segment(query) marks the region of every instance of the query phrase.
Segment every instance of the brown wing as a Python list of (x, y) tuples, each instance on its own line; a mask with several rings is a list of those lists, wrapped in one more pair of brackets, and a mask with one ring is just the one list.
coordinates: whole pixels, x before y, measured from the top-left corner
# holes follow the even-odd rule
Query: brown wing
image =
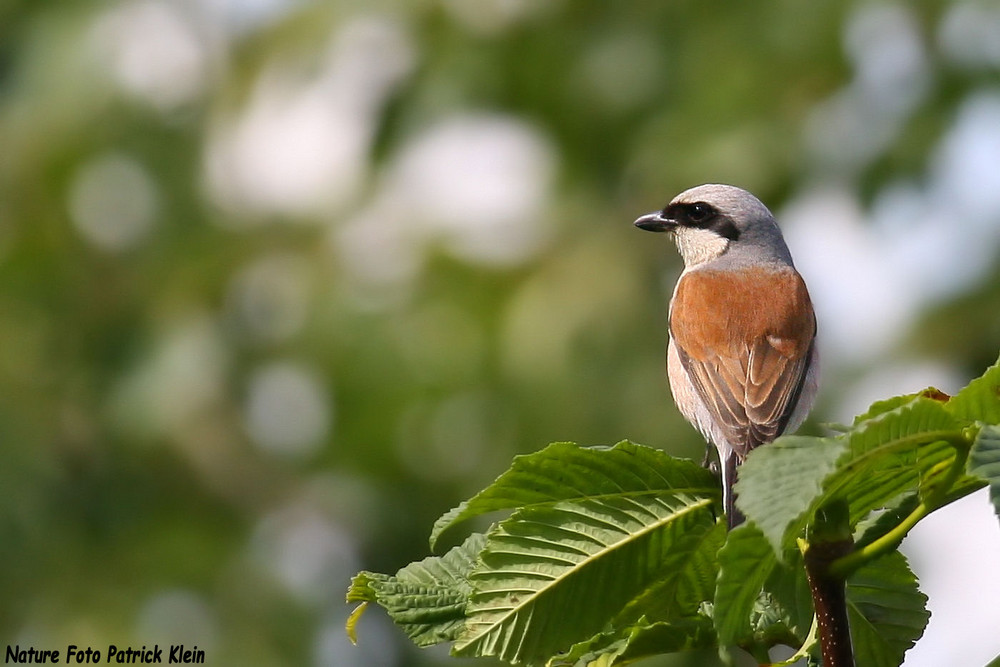
[(798, 273), (789, 269), (749, 269), (725, 272), (698, 270), (683, 274), (675, 293), (670, 316), (670, 331), (680, 359), (698, 394), (721, 426), (739, 459), (743, 459), (748, 451), (780, 435), (794, 409), (807, 372), (816, 330), (815, 319), (806, 287)]

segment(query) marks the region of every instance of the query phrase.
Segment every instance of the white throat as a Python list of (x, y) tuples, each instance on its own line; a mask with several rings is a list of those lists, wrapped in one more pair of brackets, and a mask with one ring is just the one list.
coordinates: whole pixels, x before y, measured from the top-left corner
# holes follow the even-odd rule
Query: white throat
[(718, 258), (728, 249), (729, 240), (710, 230), (690, 227), (678, 227), (674, 232), (674, 237), (677, 247), (686, 267), (692, 267), (707, 261)]

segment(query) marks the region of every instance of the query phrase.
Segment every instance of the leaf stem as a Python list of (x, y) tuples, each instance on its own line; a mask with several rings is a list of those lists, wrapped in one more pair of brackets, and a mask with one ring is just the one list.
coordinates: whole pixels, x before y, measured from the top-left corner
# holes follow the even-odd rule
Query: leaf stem
[(797, 663), (801, 660), (809, 657), (812, 647), (817, 643), (818, 629), (818, 623), (817, 618), (814, 614), (809, 632), (801, 647), (797, 650), (795, 654), (781, 662), (771, 664), (770, 667), (789, 667)]
[(865, 564), (879, 557), (896, 549), (913, 526), (933, 510), (928, 505), (922, 502), (906, 517), (892, 529), (879, 538), (860, 548), (838, 559), (831, 564), (829, 570), (831, 575), (845, 578)]

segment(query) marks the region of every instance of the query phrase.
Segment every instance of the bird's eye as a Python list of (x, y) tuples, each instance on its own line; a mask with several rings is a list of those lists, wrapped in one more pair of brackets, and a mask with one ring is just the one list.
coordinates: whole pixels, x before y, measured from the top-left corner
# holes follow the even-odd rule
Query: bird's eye
[(695, 203), (688, 208), (688, 218), (693, 222), (702, 222), (709, 218), (711, 213), (711, 209), (707, 204), (701, 203)]

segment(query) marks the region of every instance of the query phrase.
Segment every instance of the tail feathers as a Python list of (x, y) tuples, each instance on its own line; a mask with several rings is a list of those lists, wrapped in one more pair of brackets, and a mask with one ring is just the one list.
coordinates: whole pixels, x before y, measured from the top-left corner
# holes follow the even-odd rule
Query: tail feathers
[(737, 472), (738, 460), (735, 453), (730, 452), (722, 462), (723, 503), (727, 521), (728, 529), (731, 530), (745, 521), (745, 518), (735, 505), (735, 494), (733, 488), (737, 478)]

